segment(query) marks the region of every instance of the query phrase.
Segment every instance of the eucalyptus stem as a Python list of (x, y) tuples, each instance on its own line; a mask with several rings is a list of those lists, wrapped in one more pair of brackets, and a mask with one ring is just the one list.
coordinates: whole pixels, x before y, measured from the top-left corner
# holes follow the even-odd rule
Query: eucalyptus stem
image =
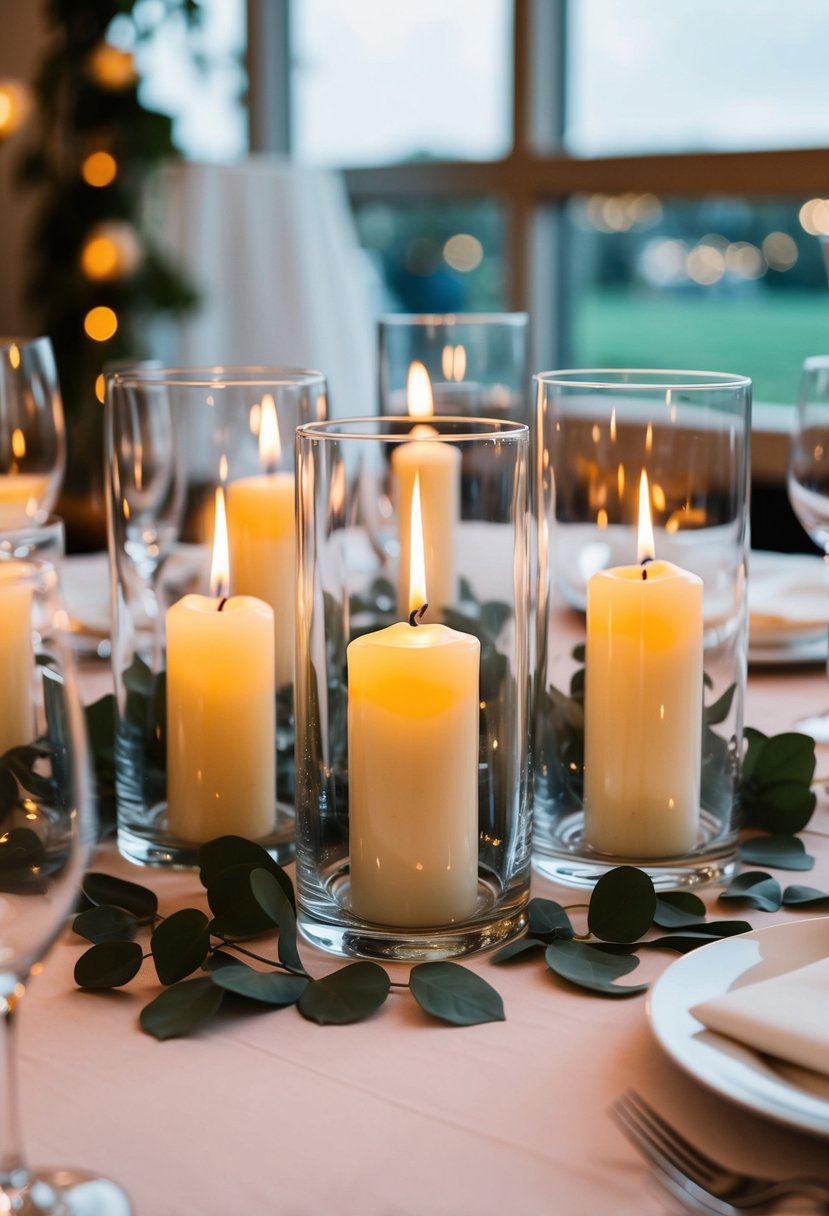
[[(254, 960), (265, 964), (273, 968), (296, 976), (307, 977), (308, 973), (304, 970), (297, 970), (285, 964), (280, 960), (269, 959), (242, 946), (231, 939), (224, 938), (221, 934), (215, 934), (219, 939), (221, 945), (226, 947)], [(216, 947), (211, 947), (211, 953), (215, 953)]]

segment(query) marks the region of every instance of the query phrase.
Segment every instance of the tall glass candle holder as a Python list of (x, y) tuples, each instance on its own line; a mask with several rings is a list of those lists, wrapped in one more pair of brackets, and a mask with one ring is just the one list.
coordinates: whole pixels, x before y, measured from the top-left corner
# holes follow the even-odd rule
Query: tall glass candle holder
[[(414, 431), (410, 419), (361, 419), (304, 426), (297, 434), (298, 526), (297, 673), (297, 871), (300, 929), (313, 944), (341, 954), (409, 960), (458, 956), (503, 941), (523, 928), (529, 891), (530, 827), (528, 804), (528, 669), (529, 635), (527, 476), (528, 430), (524, 425), (443, 417)], [(389, 507), (387, 544), (379, 544), (366, 518), (380, 497)]]
[(549, 878), (588, 887), (613, 866), (629, 863), (647, 870), (659, 887), (693, 885), (728, 876), (735, 864), (746, 663), (746, 580), (751, 382), (742, 376), (716, 373), (648, 370), (577, 370), (537, 375), (536, 518), (538, 551), (538, 601), (532, 723), (534, 838), (537, 865)]
[(326, 382), (319, 373), (277, 368), (174, 369), (135, 367), (106, 375), (107, 511), (113, 615), (112, 659), (117, 706), (116, 785), (119, 848), (138, 863), (194, 865), (200, 843), (225, 833), (246, 836), (262, 842), (281, 862), (291, 858), (294, 844), (294, 722), (293, 715), (295, 536), (294, 434), (299, 425), (326, 415)]
[[(492, 314), (390, 314), (379, 321), (380, 414), (387, 416), (429, 413), (530, 423), (528, 348), (528, 315), (524, 313)], [(425, 372), (425, 402), (423, 382), (417, 383), (418, 371)]]

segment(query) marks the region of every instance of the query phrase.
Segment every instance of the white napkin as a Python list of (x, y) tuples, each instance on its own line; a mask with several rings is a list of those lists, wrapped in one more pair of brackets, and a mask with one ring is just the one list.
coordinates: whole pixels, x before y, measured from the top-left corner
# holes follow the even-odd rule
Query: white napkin
[(793, 555), (752, 551), (749, 563), (748, 598), (750, 639), (754, 645), (793, 640), (805, 634), (822, 632), (829, 622), (829, 591), (826, 568), (821, 558), (808, 555)]
[(772, 978), (743, 986), (692, 1007), (690, 1012), (708, 1028), (745, 1044), (761, 1052), (829, 1076), (829, 957)]

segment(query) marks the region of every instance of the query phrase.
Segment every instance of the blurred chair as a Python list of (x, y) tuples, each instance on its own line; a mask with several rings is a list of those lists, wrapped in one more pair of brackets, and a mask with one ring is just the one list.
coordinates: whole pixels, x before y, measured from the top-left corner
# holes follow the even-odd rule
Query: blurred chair
[(376, 413), (376, 342), (366, 274), (343, 181), (333, 173), (262, 155), (228, 165), (170, 162), (161, 169), (147, 189), (146, 225), (153, 238), (178, 260), (201, 294), (201, 306), (173, 326), (168, 323), (156, 335), (154, 355), (181, 366), (228, 364), (276, 364), (320, 370), (329, 378), (329, 417)]

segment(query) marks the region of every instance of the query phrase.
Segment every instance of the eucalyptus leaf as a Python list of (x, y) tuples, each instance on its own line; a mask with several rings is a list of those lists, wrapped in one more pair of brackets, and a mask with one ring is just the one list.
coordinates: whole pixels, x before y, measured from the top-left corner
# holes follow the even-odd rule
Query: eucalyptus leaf
[(575, 985), (600, 994), (613, 997), (627, 997), (639, 994), (647, 989), (648, 984), (632, 985), (618, 985), (615, 981), (635, 970), (639, 964), (638, 958), (631, 954), (609, 954), (585, 942), (561, 940), (549, 944), (545, 952), (545, 960), (550, 970), (560, 977)]
[(547, 942), (533, 937), (524, 937), (508, 943), (491, 956), (490, 961), (494, 964), (500, 964), (512, 961), (518, 958), (525, 958), (536, 952), (545, 948)]
[(257, 971), (243, 963), (238, 962), (234, 965), (222, 966), (212, 973), (213, 982), (223, 989), (243, 997), (265, 1004), (277, 1007), (286, 1007), (297, 1003), (310, 982), (307, 977)]
[(726, 720), (731, 709), (736, 688), (736, 684), (732, 684), (712, 705), (703, 707), (703, 721), (706, 726), (711, 726), (719, 724)]
[(691, 934), (714, 935), (718, 938), (736, 936), (751, 931), (753, 927), (747, 920), (712, 920), (703, 922), (688, 924), (682, 928), (682, 933)]
[(82, 888), (83, 894), (93, 904), (113, 905), (124, 909), (129, 912), (141, 923), (149, 922), (156, 916), (158, 908), (158, 900), (156, 894), (148, 888), (104, 873), (90, 871), (83, 877)]
[(214, 982), (214, 976), (186, 980), (165, 989), (141, 1011), (140, 1020), (141, 1029), (159, 1040), (187, 1036), (210, 1020), (218, 1012), (225, 992)]
[(77, 961), (74, 970), (74, 978), (77, 985), (85, 989), (109, 989), (123, 986), (135, 977), (140, 969), (143, 961), (143, 951), (138, 943), (127, 941), (111, 941), (93, 945)]
[(810, 787), (815, 767), (815, 742), (809, 736), (790, 731), (770, 738), (751, 728), (746, 728), (747, 751), (743, 760), (740, 788), (743, 824), (775, 833), (793, 833), (801, 830), (808, 823), (816, 804), (816, 796)]
[(150, 946), (159, 981), (165, 985), (172, 985), (183, 979), (201, 966), (208, 954), (210, 944), (209, 919), (200, 909), (185, 908), (173, 913), (158, 924), (151, 937)]
[(454, 1025), (475, 1025), (505, 1019), (502, 999), (495, 989), (474, 972), (452, 962), (441, 961), (420, 964), (412, 968), (409, 980), (411, 993), (422, 1009), (431, 1016)]
[(201, 967), (203, 971), (212, 973), (224, 967), (237, 965), (240, 961), (236, 956), (226, 951), (218, 949), (212, 951), (205, 960)]
[(681, 953), (687, 953), (702, 946), (721, 940), (719, 936), (715, 934), (692, 933), (679, 930), (674, 933), (639, 943), (639, 948), (667, 949)]
[(775, 912), (781, 907), (782, 895), (779, 883), (770, 875), (761, 871), (749, 871), (737, 875), (730, 883), (726, 890), (720, 894), (719, 901), (733, 901), (755, 907), (765, 911)]
[(653, 921), (658, 927), (667, 929), (678, 928), (698, 922), (700, 918), (705, 916), (706, 908), (702, 900), (690, 891), (668, 891), (657, 895), (655, 911)]
[(216, 919), (215, 931), (221, 935), (236, 938), (258, 935), (273, 929), (273, 920), (263, 909), (254, 896), (251, 886), (251, 874), (261, 866), (246, 862), (230, 867), (212, 878), (207, 888), (208, 903)]
[(783, 906), (810, 906), (816, 908), (829, 907), (829, 894), (818, 889), (800, 885), (792, 885), (785, 888), (782, 897)]
[(279, 959), (287, 968), (305, 975), (305, 969), (300, 958), (297, 947), (295, 913), (280, 884), (271, 872), (259, 868), (252, 871), (250, 878), (251, 889), (256, 901), (277, 927), (279, 931), (278, 946)]
[(136, 935), (138, 923), (133, 915), (119, 907), (108, 905), (98, 905), (81, 912), (75, 917), (72, 927), (75, 933), (95, 944), (112, 941), (132, 941)]
[(387, 998), (390, 988), (389, 976), (380, 965), (372, 962), (357, 962), (346, 966), (321, 979), (311, 981), (304, 990), (298, 1002), (298, 1008), (303, 1017), (319, 1024), (348, 1024), (364, 1020), (378, 1010)]
[(527, 909), (528, 919), (528, 936), (546, 940), (559, 937), (571, 938), (575, 934), (567, 911), (555, 901), (533, 897), (529, 902)]
[(242, 837), (231, 835), (225, 835), (202, 845), (198, 850), (199, 875), (200, 881), (205, 888), (209, 888), (215, 879), (229, 869), (246, 865), (249, 869), (264, 868), (275, 875), (295, 911), (296, 907), (295, 897), (292, 884), (287, 874), (261, 845)]
[(778, 834), (756, 837), (741, 843), (738, 853), (742, 861), (757, 865), (768, 865), (781, 869), (803, 871), (813, 869), (815, 862), (814, 857), (806, 853), (804, 843), (795, 836)]
[(588, 928), (593, 935), (605, 941), (624, 943), (636, 941), (651, 927), (656, 909), (656, 893), (651, 878), (641, 870), (631, 866), (621, 866), (607, 872), (598, 880), (593, 889), (588, 910)]

